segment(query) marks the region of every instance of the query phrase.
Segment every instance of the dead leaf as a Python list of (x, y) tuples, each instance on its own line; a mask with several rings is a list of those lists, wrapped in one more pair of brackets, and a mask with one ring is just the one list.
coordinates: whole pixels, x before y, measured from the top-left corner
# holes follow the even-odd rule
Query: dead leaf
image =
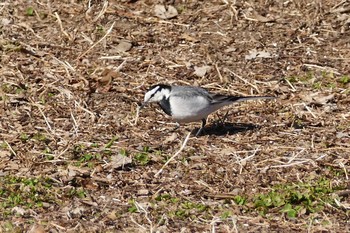
[(236, 149), (230, 148), (225, 148), (221, 150), (221, 155), (226, 156), (228, 156), (234, 154), (235, 150)]
[(7, 161), (6, 167), (6, 171), (15, 170), (19, 170), (19, 166), (17, 162), (13, 161), (9, 161), (8, 163)]
[(257, 21), (265, 23), (270, 22), (272, 22), (276, 20), (272, 18), (268, 18), (263, 16), (259, 14), (255, 11), (254, 11), (252, 16), (251, 17), (255, 18)]
[(321, 95), (313, 97), (314, 102), (318, 104), (323, 104), (321, 105), (325, 104), (334, 98), (334, 94), (329, 94), (331, 95)]
[(26, 212), (26, 210), (20, 207), (17, 206), (12, 208), (12, 212), (16, 214), (21, 215), (23, 216)]
[(0, 158), (5, 158), (10, 156), (12, 154), (8, 151), (2, 150), (0, 150)]
[(226, 53), (234, 52), (237, 51), (237, 48), (233, 47), (230, 47), (226, 49), (223, 51)]
[(348, 5), (348, 7), (341, 6), (343, 7), (340, 7), (333, 9), (330, 10), (330, 13), (343, 13), (350, 12), (350, 8)]
[(117, 169), (131, 163), (132, 161), (133, 160), (129, 157), (119, 154), (111, 156), (111, 161), (105, 165), (105, 168), (108, 169)]
[(179, 38), (190, 42), (196, 43), (200, 41), (200, 40), (194, 37), (193, 37), (186, 33), (185, 33)]
[(132, 47), (132, 44), (130, 42), (124, 41), (122, 41), (116, 46), (115, 51), (118, 52), (125, 52), (129, 51)]
[(350, 137), (350, 133), (345, 133), (347, 132), (343, 133), (345, 132), (337, 132), (336, 135), (337, 138), (340, 139), (346, 137)]
[(111, 220), (116, 220), (117, 218), (117, 212), (114, 210), (112, 211), (108, 214), (107, 215), (106, 217), (110, 219)]
[(82, 215), (83, 215), (83, 214), (85, 210), (85, 208), (81, 206), (79, 207), (77, 207), (70, 210), (69, 213), (74, 217), (78, 217)]
[(274, 22), (275, 20), (275, 19), (270, 17), (266, 17), (261, 15), (253, 9), (251, 7), (244, 12), (244, 15), (245, 19), (252, 21), (256, 21), (266, 23), (270, 22)]
[(2, 18), (1, 21), (2, 26), (6, 27), (7, 26), (12, 22), (11, 20), (6, 18)]
[(199, 77), (204, 77), (209, 70), (210, 72), (211, 67), (209, 66), (205, 66), (199, 67), (195, 66), (194, 68), (195, 70), (194, 74), (198, 76)]
[(91, 169), (87, 168), (83, 168), (83, 167), (81, 168), (74, 166), (69, 165), (68, 168), (69, 173), (68, 173), (70, 177), (83, 176), (90, 176), (91, 172)]
[(175, 7), (169, 5), (167, 8), (163, 5), (155, 5), (154, 12), (156, 17), (163, 19), (170, 19), (175, 17), (179, 14), (178, 13)]
[(81, 203), (91, 206), (97, 207), (99, 205), (97, 203), (89, 200), (80, 200)]
[(327, 103), (334, 98), (334, 94), (326, 95), (323, 94), (319, 92), (315, 93), (313, 93), (305, 94), (301, 95), (301, 98), (307, 103), (311, 103), (319, 105), (323, 105)]
[(110, 69), (105, 69), (102, 73), (100, 78), (98, 78), (98, 82), (103, 85), (107, 85), (111, 83), (112, 79), (112, 75), (111, 74), (112, 70)]
[(163, 143), (164, 144), (168, 144), (170, 142), (174, 142), (177, 137), (177, 135), (175, 132), (170, 135), (171, 136), (166, 137), (166, 138)]
[(245, 56), (245, 59), (248, 60), (252, 60), (256, 58), (272, 58), (273, 56), (272, 57), (271, 53), (264, 51), (258, 51), (254, 49), (252, 50), (250, 50), (248, 55)]
[(118, 72), (115, 71), (111, 69), (107, 68), (102, 72), (102, 73), (100, 78), (97, 79), (98, 83), (97, 84), (97, 92), (104, 93), (108, 92), (110, 90), (111, 86), (112, 80), (118, 76)]
[(29, 229), (28, 233), (44, 233), (46, 232), (43, 226), (39, 224), (34, 224), (30, 230)]
[(141, 196), (145, 196), (149, 194), (149, 190), (147, 189), (142, 189), (138, 190), (137, 194)]

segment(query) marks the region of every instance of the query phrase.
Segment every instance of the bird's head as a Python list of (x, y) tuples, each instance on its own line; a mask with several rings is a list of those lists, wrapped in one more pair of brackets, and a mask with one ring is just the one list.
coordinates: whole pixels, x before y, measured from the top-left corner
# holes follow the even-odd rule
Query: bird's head
[(142, 108), (148, 104), (148, 103), (155, 102), (159, 102), (164, 98), (168, 98), (171, 90), (171, 86), (162, 84), (158, 84), (153, 86), (146, 92), (144, 99), (144, 103), (139, 107)]

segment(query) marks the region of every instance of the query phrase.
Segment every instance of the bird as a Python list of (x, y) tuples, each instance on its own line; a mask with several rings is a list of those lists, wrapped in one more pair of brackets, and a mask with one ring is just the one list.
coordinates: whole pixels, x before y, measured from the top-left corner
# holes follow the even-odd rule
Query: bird
[(269, 96), (238, 96), (224, 95), (212, 93), (201, 87), (193, 86), (181, 86), (162, 84), (158, 84), (151, 86), (145, 94), (143, 103), (139, 106), (141, 111), (148, 103), (157, 102), (162, 110), (174, 120), (179, 127), (179, 123), (185, 123), (201, 121), (202, 123), (201, 127), (196, 134), (197, 137), (206, 125), (208, 115), (227, 105), (238, 102), (257, 99), (274, 99), (277, 97)]

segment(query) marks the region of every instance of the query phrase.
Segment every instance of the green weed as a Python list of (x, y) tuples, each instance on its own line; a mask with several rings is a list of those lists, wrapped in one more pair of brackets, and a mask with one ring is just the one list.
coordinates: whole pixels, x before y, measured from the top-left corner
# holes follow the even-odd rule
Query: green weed
[(339, 80), (340, 83), (344, 84), (344, 85), (349, 83), (350, 81), (350, 77), (348, 76), (342, 76)]
[(118, 141), (118, 136), (117, 138), (116, 136), (112, 138), (105, 146), (105, 148), (110, 148), (117, 139)]
[(28, 134), (24, 133), (23, 132), (20, 136), (20, 138), (23, 142), (27, 142), (25, 141), (29, 140), (30, 136)]
[(322, 209), (327, 204), (333, 204), (334, 201), (329, 197), (329, 194), (333, 193), (334, 189), (331, 185), (330, 180), (322, 179), (316, 182), (303, 183), (284, 185), (279, 185), (274, 187), (272, 191), (271, 191), (266, 194), (260, 194), (254, 198), (254, 208), (264, 215), (269, 212), (270, 209), (281, 208), (281, 213), (286, 213), (288, 217), (294, 218), (298, 216), (303, 209), (306, 214), (316, 212)]
[(73, 188), (69, 190), (68, 193), (68, 197), (75, 197), (73, 196), (80, 198), (85, 198), (87, 195), (86, 191), (82, 188)]
[(34, 14), (34, 8), (32, 7), (28, 7), (26, 10), (26, 15), (29, 16), (33, 16)]
[(131, 213), (136, 213), (138, 210), (138, 208), (137, 208), (134, 200), (130, 200), (129, 202), (130, 206), (128, 209), (128, 212)]
[(239, 195), (238, 195), (234, 197), (234, 202), (238, 205), (245, 205), (247, 200), (248, 199)]
[(145, 146), (141, 152), (136, 153), (133, 157), (135, 161), (139, 164), (145, 166), (143, 165), (147, 165), (150, 161), (149, 151), (149, 147), (147, 146)]
[(0, 207), (0, 212), (7, 213), (6, 209), (15, 207), (16, 206), (21, 206), (24, 208), (39, 208), (43, 206), (43, 202), (56, 202), (50, 191), (52, 185), (52, 181), (47, 178), (28, 178), (9, 176), (5, 176), (0, 179), (0, 196), (1, 200)]

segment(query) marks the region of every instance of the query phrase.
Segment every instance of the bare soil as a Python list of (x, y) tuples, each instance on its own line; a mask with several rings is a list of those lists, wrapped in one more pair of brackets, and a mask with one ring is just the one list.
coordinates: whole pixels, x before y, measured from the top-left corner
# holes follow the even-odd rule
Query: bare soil
[[(350, 132), (350, 79), (350, 5), (348, 1), (272, 1), (268, 0), (154, 1), (145, 0), (99, 1), (74, 0), (58, 1), (5, 1), (0, 2), (0, 209), (1, 232), (175, 232), (349, 232), (350, 220), (349, 174)], [(185, 124), (175, 131), (170, 118), (160, 111), (158, 105), (150, 105), (137, 114), (137, 107), (148, 87), (158, 83), (202, 86), (213, 92), (232, 95), (274, 95), (278, 100), (246, 102), (227, 107), (210, 116), (203, 135), (185, 140), (188, 133), (197, 129), (201, 123)], [(161, 18), (155, 15), (156, 4), (175, 7), (178, 15)], [(164, 163), (176, 154), (171, 163)]]

